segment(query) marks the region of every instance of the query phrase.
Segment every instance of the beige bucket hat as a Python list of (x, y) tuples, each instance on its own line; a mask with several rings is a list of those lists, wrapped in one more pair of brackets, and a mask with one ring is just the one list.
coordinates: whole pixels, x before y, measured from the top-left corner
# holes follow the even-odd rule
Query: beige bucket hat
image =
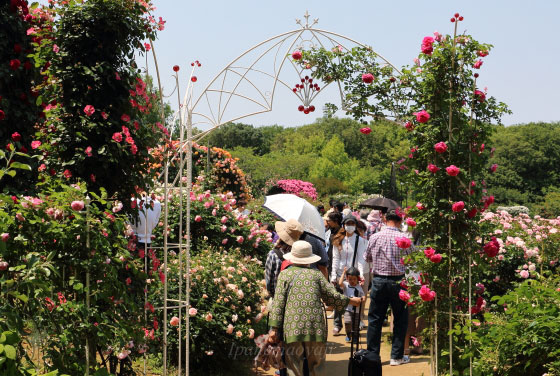
[(320, 256), (313, 254), (311, 244), (305, 241), (298, 240), (293, 243), (292, 247), (290, 252), (283, 255), (284, 259), (290, 261), (294, 264), (311, 264), (319, 261), (321, 258)]
[(289, 219), (289, 220), (285, 222), (279, 221), (275, 222), (275, 230), (282, 241), (283, 240), (286, 244), (291, 245), (298, 240), (303, 233), (303, 227), (297, 220), (293, 219)]

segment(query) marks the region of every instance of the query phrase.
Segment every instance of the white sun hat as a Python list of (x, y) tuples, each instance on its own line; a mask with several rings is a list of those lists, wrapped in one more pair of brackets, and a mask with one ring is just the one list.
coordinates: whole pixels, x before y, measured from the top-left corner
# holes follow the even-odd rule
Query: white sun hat
[(320, 261), (321, 257), (317, 255), (313, 254), (311, 244), (305, 241), (298, 240), (293, 243), (292, 247), (290, 252), (283, 255), (284, 259), (290, 261), (294, 264), (299, 264), (303, 265), (310, 264)]

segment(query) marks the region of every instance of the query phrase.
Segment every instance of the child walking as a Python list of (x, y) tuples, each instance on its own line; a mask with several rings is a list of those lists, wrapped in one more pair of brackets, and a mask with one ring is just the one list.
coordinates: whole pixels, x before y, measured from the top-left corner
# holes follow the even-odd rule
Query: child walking
[[(339, 281), (339, 287), (343, 290), (343, 294), (349, 297), (360, 297), (364, 303), (365, 300), (365, 295), (363, 290), (359, 283), (360, 272), (357, 268), (353, 267), (348, 268), (344, 267), (343, 273)], [(356, 326), (360, 319), (359, 312), (355, 312), (352, 305), (347, 305), (344, 315), (344, 323), (346, 334), (346, 342), (357, 341), (357, 337), (353, 338), (352, 332), (353, 322)], [(359, 336), (359, 333), (355, 334)]]

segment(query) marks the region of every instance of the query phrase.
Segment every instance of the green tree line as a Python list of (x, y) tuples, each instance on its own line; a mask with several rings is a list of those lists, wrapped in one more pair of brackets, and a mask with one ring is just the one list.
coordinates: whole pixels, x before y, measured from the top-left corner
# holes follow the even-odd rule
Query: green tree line
[[(401, 170), (399, 161), (408, 157), (411, 146), (405, 138), (406, 130), (397, 124), (387, 121), (378, 121), (370, 124), (372, 132), (366, 136), (358, 131), (363, 126), (360, 122), (344, 118), (319, 118), (314, 123), (298, 127), (266, 126), (255, 127), (247, 124), (235, 123), (225, 125), (209, 135), (202, 143), (230, 150), (246, 174), (255, 196), (262, 195), (277, 179), (299, 179), (313, 182), (322, 197), (339, 193), (388, 193), (391, 189), (391, 170), (394, 163), (397, 189), (404, 191), (410, 190), (411, 199), (414, 195), (414, 188), (407, 185), (406, 176), (411, 171)], [(496, 128), (490, 147), (495, 148), (490, 163), (499, 165), (493, 174), (489, 169), (486, 181), (489, 195), (494, 195), (496, 205), (521, 205), (529, 207), (533, 213), (550, 217), (560, 215), (560, 123), (544, 123), (540, 122)]]

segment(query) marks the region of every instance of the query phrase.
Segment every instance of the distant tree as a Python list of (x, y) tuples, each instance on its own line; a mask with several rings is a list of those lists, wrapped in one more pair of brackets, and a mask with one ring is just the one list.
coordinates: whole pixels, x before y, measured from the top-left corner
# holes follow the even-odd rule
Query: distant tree
[(310, 174), (310, 179), (329, 178), (334, 178), (344, 183), (353, 193), (360, 192), (365, 192), (369, 193), (376, 188), (378, 176), (368, 169), (361, 167), (358, 160), (350, 158), (346, 152), (344, 145), (339, 137), (335, 135), (331, 139), (325, 146), (321, 152), (321, 156), (315, 163), (311, 169)]
[(263, 133), (260, 129), (248, 124), (238, 123), (229, 123), (213, 131), (203, 143), (208, 143), (212, 146), (230, 150), (236, 147), (243, 147), (252, 148), (257, 155), (262, 155), (268, 152), (270, 149), (266, 147)]
[(489, 191), (495, 195), (497, 203), (507, 205), (520, 204), (529, 206), (541, 201), (549, 188), (560, 186), (560, 127), (560, 123), (532, 123), (499, 128), (492, 138), (495, 149), (493, 156), (490, 160), (490, 164), (497, 164), (497, 170), (493, 173), (489, 172), (486, 179)]

